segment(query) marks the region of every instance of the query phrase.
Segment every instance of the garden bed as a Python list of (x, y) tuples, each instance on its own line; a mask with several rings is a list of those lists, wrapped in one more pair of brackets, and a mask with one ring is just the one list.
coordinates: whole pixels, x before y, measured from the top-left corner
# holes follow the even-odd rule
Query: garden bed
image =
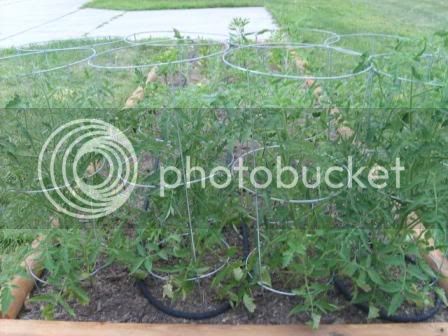
[[(99, 272), (96, 277), (86, 282), (86, 288), (90, 301), (85, 306), (72, 301), (75, 316), (71, 315), (60, 306), (55, 310), (53, 318), (59, 321), (84, 321), (142, 323), (193, 323), (192, 321), (172, 317), (163, 313), (148, 303), (135, 284), (135, 279), (129, 275), (128, 269), (114, 265)], [(254, 313), (250, 313), (242, 306), (237, 307), (215, 318), (199, 321), (194, 323), (215, 324), (303, 324), (310, 320), (306, 314), (290, 314), (291, 310), (301, 301), (297, 298), (278, 295), (260, 288), (254, 291), (253, 295), (257, 307)], [(338, 311), (322, 316), (321, 323), (326, 324), (344, 324), (385, 323), (380, 320), (367, 321), (367, 315), (361, 312), (343, 298), (340, 293), (335, 290), (329, 293), (329, 300), (340, 307)], [(187, 311), (204, 310), (213, 308), (213, 302), (216, 302), (215, 294), (210, 289), (208, 281), (201, 281), (202, 290), (193, 292), (184, 302), (180, 300), (173, 303), (168, 299), (162, 300), (167, 304), (178, 309)], [(26, 302), (24, 308), (19, 316), (20, 320), (38, 320), (42, 318), (43, 304), (39, 303)], [(156, 297), (162, 298), (162, 282), (152, 279), (147, 282)], [(432, 318), (429, 322), (441, 322), (448, 321), (448, 309), (441, 309), (437, 315)], [(52, 288), (47, 286), (38, 284), (32, 295), (40, 295), (52, 292)], [(202, 295), (206, 296), (205, 304), (197, 296)], [(399, 312), (407, 312), (406, 307)]]

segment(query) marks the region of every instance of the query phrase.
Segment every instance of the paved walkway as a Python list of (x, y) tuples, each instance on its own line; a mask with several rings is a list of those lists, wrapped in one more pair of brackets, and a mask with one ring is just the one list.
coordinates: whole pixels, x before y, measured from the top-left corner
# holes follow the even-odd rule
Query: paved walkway
[(262, 7), (224, 8), (176, 10), (136, 11), (131, 12), (111, 10), (89, 9), (80, 9), (87, 0), (0, 0), (0, 47), (24, 45), (28, 43), (70, 38), (108, 36), (126, 36), (136, 32), (147, 31), (170, 30), (174, 28), (183, 31), (227, 34), (229, 25), (234, 17), (248, 18), (250, 22), (247, 31), (275, 28), (271, 15)]

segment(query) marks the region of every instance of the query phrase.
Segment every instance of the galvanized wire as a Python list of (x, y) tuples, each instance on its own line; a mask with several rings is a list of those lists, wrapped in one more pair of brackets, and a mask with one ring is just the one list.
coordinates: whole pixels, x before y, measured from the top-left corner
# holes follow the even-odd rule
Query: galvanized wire
[[(194, 42), (197, 41), (206, 41), (223, 42), (227, 44), (229, 40), (229, 36), (224, 34), (212, 33), (197, 32), (181, 31), (177, 31), (178, 34), (180, 34), (180, 38), (176, 37), (176, 31), (143, 31), (141, 32), (133, 33), (127, 36), (122, 39), (127, 43), (134, 45), (140, 45), (148, 42), (139, 42), (139, 40), (150, 39), (159, 46), (165, 46), (164, 41), (170, 42), (171, 41), (181, 41), (185, 40)], [(189, 35), (194, 35), (193, 40)], [(143, 35), (150, 35), (148, 36), (140, 37)], [(166, 46), (170, 46), (168, 43)]]
[[(341, 42), (348, 38), (356, 37), (365, 38), (365, 37), (375, 39), (386, 39), (399, 41), (410, 42), (415, 41), (411, 38), (398, 35), (385, 34), (379, 33), (362, 32), (358, 33), (342, 34), (338, 35), (338, 38), (330, 37), (326, 40), (324, 44), (331, 45)], [(384, 55), (384, 53), (371, 53), (370, 56), (373, 57)], [(367, 50), (353, 50), (360, 55), (364, 54)], [(372, 49), (375, 49), (373, 44)]]
[[(111, 49), (97, 54), (95, 56), (88, 60), (88, 65), (94, 68), (110, 70), (123, 70), (140, 69), (149, 68), (166, 65), (171, 65), (189, 63), (194, 62), (213, 57), (222, 55), (230, 46), (226, 43), (222, 42), (216, 45), (221, 46), (222, 50), (205, 55), (188, 58), (179, 59), (171, 61), (163, 62), (156, 62), (145, 64), (116, 65), (117, 66), (107, 65), (102, 65), (94, 63), (97, 58), (101, 56), (108, 55), (121, 50), (126, 50), (143, 46), (164, 47), (181, 47), (186, 45), (167, 44), (162, 41), (159, 42), (155, 41), (139, 43), (123, 47)], [(210, 42), (206, 43), (191, 44), (188, 46), (196, 46), (213, 45)], [(172, 40), (171, 42), (176, 42), (176, 40)]]
[(6, 77), (0, 77), (1, 80), (8, 80), (16, 78), (28, 77), (52, 72), (58, 70), (66, 69), (71, 67), (88, 61), (96, 55), (96, 50), (92, 48), (77, 47), (72, 49), (53, 49), (47, 50), (13, 55), (0, 58), (0, 62), (7, 60), (14, 59), (20, 59), (26, 57), (30, 57), (38, 55), (46, 55), (50, 53), (55, 53), (67, 51), (71, 50), (88, 51), (92, 53), (90, 55), (81, 59), (65, 64), (46, 69), (35, 70), (31, 72), (22, 74), (16, 74), (12, 76)]
[[(67, 39), (55, 41), (52, 40), (48, 41), (30, 43), (16, 47), (15, 46), (15, 50), (23, 52), (47, 52), (57, 50), (75, 50), (81, 48), (92, 48), (115, 44), (121, 42), (123, 42), (123, 38), (115, 36), (106, 36), (108, 37), (88, 38), (83, 38), (82, 41), (87, 43), (80, 46), (67, 47), (49, 48), (44, 47), (55, 43), (64, 43), (71, 42), (73, 39)], [(93, 40), (90, 43), (89, 40)], [(103, 41), (107, 39), (109, 41)], [(39, 47), (42, 46), (42, 48)]]
[(237, 51), (251, 48), (254, 49), (285, 49), (289, 48), (302, 49), (306, 49), (317, 48), (342, 53), (346, 55), (356, 56), (360, 56), (359, 53), (347, 49), (335, 47), (327, 45), (322, 45), (294, 43), (283, 43), (278, 43), (250, 44), (250, 45), (227, 49), (222, 56), (222, 59), (225, 64), (237, 70), (254, 75), (294, 80), (340, 80), (352, 78), (368, 72), (372, 69), (372, 65), (370, 64), (358, 72), (332, 76), (301, 75), (292, 75), (263, 71), (253, 70), (233, 63), (228, 59), (231, 54)]

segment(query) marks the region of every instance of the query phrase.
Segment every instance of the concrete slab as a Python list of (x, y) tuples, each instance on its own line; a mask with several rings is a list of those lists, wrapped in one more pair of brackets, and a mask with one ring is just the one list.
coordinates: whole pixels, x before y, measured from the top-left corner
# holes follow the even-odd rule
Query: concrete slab
[(71, 38), (110, 36), (126, 36), (136, 32), (178, 29), (182, 31), (199, 32), (218, 34), (228, 34), (228, 26), (235, 17), (249, 18), (250, 23), (247, 30), (273, 29), (276, 27), (271, 16), (267, 10), (262, 7), (222, 8), (174, 10), (134, 11), (128, 12), (111, 10), (89, 9), (80, 9), (87, 0), (41, 0), (37, 3), (32, 0), (0, 0), (0, 47), (4, 47), (24, 45), (29, 43)]
[(152, 30), (152, 31), (177, 29), (182, 31), (199, 32), (218, 34), (228, 34), (228, 28), (234, 17), (241, 17), (251, 20), (247, 30), (252, 30), (271, 29), (275, 28), (271, 15), (262, 7), (245, 7), (243, 8), (223, 8), (201, 9), (179, 10), (162, 10), (150, 11), (128, 12), (121, 17), (98, 29), (90, 34), (99, 36), (120, 34), (125, 36), (137, 32)]
[(15, 36), (25, 34), (28, 30), (37, 29), (41, 26), (46, 24), (54, 20), (57, 20), (79, 10), (81, 6), (85, 3), (85, 0), (41, 0), (38, 2), (31, 0), (18, 0), (14, 1), (10, 0), (9, 2), (0, 3), (0, 42), (7, 39)]

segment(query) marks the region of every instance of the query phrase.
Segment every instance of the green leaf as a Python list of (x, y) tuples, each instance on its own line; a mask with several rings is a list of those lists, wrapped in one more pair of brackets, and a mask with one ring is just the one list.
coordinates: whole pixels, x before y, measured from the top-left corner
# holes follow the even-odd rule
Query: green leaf
[(80, 303), (84, 305), (88, 304), (90, 300), (89, 297), (88, 293), (83, 289), (82, 288), (77, 286), (72, 286), (71, 289), (74, 295), (78, 299)]
[(239, 267), (233, 269), (233, 275), (235, 280), (239, 282), (243, 277), (244, 275), (243, 270)]
[(317, 329), (319, 327), (321, 318), (321, 315), (316, 313), (312, 313), (311, 315), (312, 319), (312, 327), (313, 329)]
[(434, 289), (436, 294), (443, 302), (445, 306), (448, 306), (448, 302), (445, 291), (441, 288), (439, 287), (437, 287)]
[(163, 291), (162, 295), (163, 297), (167, 297), (171, 299), (173, 299), (174, 295), (173, 288), (171, 283), (166, 283), (163, 287)]
[(177, 39), (182, 39), (182, 35), (181, 35), (180, 31), (174, 28), (173, 29), (174, 33), (174, 37)]
[(140, 258), (136, 260), (133, 265), (130, 271), (131, 274), (133, 274), (137, 272), (143, 264), (145, 262), (146, 258)]
[(244, 305), (249, 312), (253, 313), (255, 311), (256, 307), (255, 303), (254, 302), (252, 297), (245, 293), (243, 296), (243, 301)]
[(47, 320), (53, 320), (54, 318), (54, 312), (55, 308), (53, 304), (47, 304), (45, 305), (44, 305), (42, 310), (41, 313), (44, 319)]
[(168, 255), (166, 251), (167, 250), (161, 250), (157, 253), (157, 257), (158, 255), (161, 259), (165, 260), (168, 260)]
[(370, 305), (369, 308), (368, 319), (371, 320), (369, 319), (374, 319), (379, 317), (379, 309), (374, 306)]
[(381, 286), (384, 283), (381, 277), (377, 271), (372, 268), (371, 268), (367, 271), (370, 279), (376, 284)]
[(426, 262), (421, 262), (423, 263), (419, 263), (420, 268), (430, 277), (433, 278), (437, 278), (436, 274), (434, 272), (428, 265)]
[(402, 285), (401, 283), (397, 282), (389, 282), (382, 285), (380, 286), (381, 290), (385, 291), (385, 292), (393, 294), (398, 292), (401, 291)]
[(404, 260), (402, 256), (392, 255), (393, 256), (389, 256), (382, 258), (382, 259), (386, 265), (395, 266), (399, 266), (403, 264), (404, 262)]
[(387, 313), (389, 316), (394, 314), (404, 301), (404, 296), (400, 293), (402, 292), (397, 292), (399, 293), (394, 294), (390, 302)]
[(420, 57), (424, 54), (427, 48), (427, 41), (428, 40), (424, 39), (424, 44), (421, 50), (414, 56), (414, 60), (418, 61)]
[(294, 255), (293, 251), (287, 250), (289, 251), (285, 251), (282, 256), (282, 267), (284, 268), (288, 266), (291, 262), (294, 256)]
[(143, 265), (145, 268), (145, 269), (148, 273), (152, 271), (152, 260), (148, 258), (146, 258), (143, 264)]
[(40, 294), (32, 296), (29, 301), (32, 302), (41, 302), (46, 303), (53, 304), (57, 303), (57, 299), (54, 294)]
[(265, 284), (269, 286), (272, 286), (272, 283), (269, 270), (266, 266), (263, 266), (261, 270), (261, 281)]
[(82, 272), (81, 274), (80, 272), (79, 279), (81, 281), (83, 281), (91, 277), (91, 274), (88, 272)]
[(351, 277), (355, 274), (358, 269), (358, 265), (354, 262), (350, 262), (346, 264), (343, 269), (343, 273), (348, 276)]
[(422, 80), (422, 76), (417, 70), (414, 66), (411, 67), (413, 78), (414, 78), (418, 80)]
[(57, 302), (70, 316), (75, 317), (76, 315), (76, 314), (73, 308), (70, 307), (70, 306), (62, 297), (58, 296)]
[(9, 307), (13, 300), (14, 299), (11, 293), (11, 289), (9, 287), (6, 287), (2, 288), (0, 293), (1, 303), (1, 312), (7, 312)]
[(147, 277), (147, 273), (142, 270), (137, 270), (135, 273), (131, 274), (134, 278), (141, 280), (143, 280)]
[(12, 99), (11, 99), (6, 103), (5, 107), (6, 109), (11, 108), (15, 108), (19, 106), (21, 102), (21, 100), (20, 96), (16, 93), (15, 93)]

